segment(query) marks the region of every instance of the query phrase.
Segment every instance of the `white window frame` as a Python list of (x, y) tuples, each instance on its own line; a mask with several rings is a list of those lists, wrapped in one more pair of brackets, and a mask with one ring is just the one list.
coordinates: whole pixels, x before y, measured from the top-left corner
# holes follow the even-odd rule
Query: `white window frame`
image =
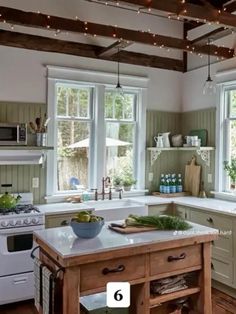
[(225, 190), (229, 182), (229, 179), (224, 169), (223, 162), (228, 159), (229, 153), (229, 138), (225, 135), (229, 134), (228, 128), (230, 119), (227, 120), (228, 109), (227, 106), (228, 102), (226, 99), (226, 92), (233, 89), (236, 89), (236, 69), (231, 69), (233, 70), (221, 71), (216, 74), (217, 84), (217, 104), (216, 127), (216, 148), (215, 171), (215, 191), (213, 192), (216, 198), (224, 199), (225, 200), (236, 201), (236, 195), (232, 192)]
[[(47, 99), (48, 105), (48, 116), (55, 117), (56, 111), (56, 89), (57, 83), (66, 83), (93, 86), (95, 90), (94, 105), (94, 121), (92, 125), (90, 136), (90, 152), (93, 151), (95, 153), (90, 153), (89, 164), (90, 173), (89, 176), (89, 188), (101, 188), (101, 180), (104, 174), (105, 165), (100, 166), (105, 159), (105, 133), (104, 102), (105, 88), (109, 87), (114, 88), (117, 81), (117, 74), (70, 68), (47, 66), (48, 86), (48, 95)], [(120, 75), (120, 79), (123, 87), (126, 91), (126, 89), (138, 91), (137, 103), (136, 142), (134, 154), (136, 155), (136, 167), (137, 171), (136, 176), (138, 183), (137, 190), (143, 190), (145, 187), (145, 154), (146, 128), (146, 110), (147, 94), (146, 90), (148, 81), (147, 77)], [(47, 163), (46, 199), (51, 200), (64, 196), (74, 194), (79, 194), (74, 191), (56, 192), (56, 182), (55, 178), (57, 165), (55, 152), (48, 151)], [(48, 146), (55, 146), (57, 142), (57, 132), (54, 117), (48, 126)], [(94, 132), (95, 128), (98, 131)], [(99, 122), (99, 129), (97, 126)]]

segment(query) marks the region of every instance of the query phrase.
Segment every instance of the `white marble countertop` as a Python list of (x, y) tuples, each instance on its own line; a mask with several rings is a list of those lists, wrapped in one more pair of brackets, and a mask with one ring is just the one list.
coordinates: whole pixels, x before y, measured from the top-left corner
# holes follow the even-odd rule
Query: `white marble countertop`
[(92, 239), (82, 239), (77, 237), (70, 226), (66, 227), (53, 228), (36, 231), (33, 233), (54, 251), (63, 258), (98, 253), (124, 248), (134, 247), (143, 244), (172, 241), (175, 239), (180, 239), (209, 234), (218, 233), (218, 230), (192, 223), (191, 222), (192, 228), (186, 231), (154, 231), (130, 234), (126, 235), (118, 233), (107, 228), (109, 223), (106, 223), (98, 236)]
[(199, 208), (197, 209), (212, 211), (217, 213), (228, 214), (226, 215), (236, 216), (236, 202), (233, 202), (215, 199), (216, 198), (201, 198), (188, 196), (182, 197), (169, 198), (165, 198), (153, 196), (140, 196), (135, 198), (136, 201), (142, 202), (149, 206), (154, 205), (169, 204), (173, 202), (174, 203), (178, 205), (181, 205), (185, 206)]
[(87, 205), (83, 203), (72, 203), (64, 202), (62, 203), (54, 203), (50, 204), (36, 205), (39, 209), (40, 211), (46, 215), (67, 214), (68, 214), (76, 212), (83, 210), (94, 210), (94, 207)]
[[(132, 197), (128, 199), (130, 200), (142, 203), (148, 206), (155, 205), (161, 205), (173, 203), (180, 205), (197, 208), (202, 210), (206, 210), (229, 215), (236, 216), (236, 202), (220, 200), (213, 198), (200, 198), (188, 196), (184, 197), (166, 198), (152, 196), (146, 195), (148, 196), (142, 196)], [(35, 205), (46, 215), (59, 214), (63, 214), (76, 212), (80, 210), (93, 210), (94, 206), (89, 204), (89, 202), (85, 203), (68, 203), (64, 202), (62, 203), (57, 203), (41, 205)], [(108, 205), (109, 201), (110, 200), (105, 201)], [(94, 204), (93, 200), (90, 204)]]

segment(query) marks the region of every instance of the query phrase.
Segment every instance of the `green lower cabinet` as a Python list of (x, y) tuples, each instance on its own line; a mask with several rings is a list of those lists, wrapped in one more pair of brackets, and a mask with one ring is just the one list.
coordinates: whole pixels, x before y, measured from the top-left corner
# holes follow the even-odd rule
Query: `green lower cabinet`
[(81, 310), (82, 314), (127, 314), (129, 313), (128, 308), (108, 308), (106, 305), (106, 292), (101, 292), (103, 293), (99, 293), (82, 297), (80, 299)]

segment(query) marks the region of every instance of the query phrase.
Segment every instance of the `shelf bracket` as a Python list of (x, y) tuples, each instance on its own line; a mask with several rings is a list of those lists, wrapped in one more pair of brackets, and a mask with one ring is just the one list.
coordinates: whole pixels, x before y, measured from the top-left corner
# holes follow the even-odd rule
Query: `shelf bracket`
[(153, 166), (154, 162), (157, 160), (161, 153), (162, 152), (161, 149), (159, 150), (151, 150), (151, 166)]
[(210, 151), (208, 150), (202, 150), (198, 149), (197, 151), (196, 149), (197, 153), (209, 168), (210, 166)]

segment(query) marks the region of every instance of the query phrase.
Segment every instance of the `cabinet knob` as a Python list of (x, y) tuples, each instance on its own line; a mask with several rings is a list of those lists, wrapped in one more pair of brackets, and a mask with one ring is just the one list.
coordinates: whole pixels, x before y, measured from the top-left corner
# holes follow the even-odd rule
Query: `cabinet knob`
[(167, 261), (170, 262), (175, 261), (182, 260), (186, 258), (186, 254), (184, 253), (183, 253), (178, 256), (168, 256)]
[(109, 273), (114, 273), (121, 272), (125, 270), (125, 266), (124, 265), (120, 265), (116, 268), (110, 269), (109, 268), (105, 268), (102, 270), (102, 274), (105, 275), (107, 275)]
[(63, 220), (60, 225), (63, 226), (68, 226), (69, 224), (70, 223), (66, 220)]
[(210, 216), (208, 219), (207, 217), (207, 222), (212, 223), (213, 223), (213, 220)]

